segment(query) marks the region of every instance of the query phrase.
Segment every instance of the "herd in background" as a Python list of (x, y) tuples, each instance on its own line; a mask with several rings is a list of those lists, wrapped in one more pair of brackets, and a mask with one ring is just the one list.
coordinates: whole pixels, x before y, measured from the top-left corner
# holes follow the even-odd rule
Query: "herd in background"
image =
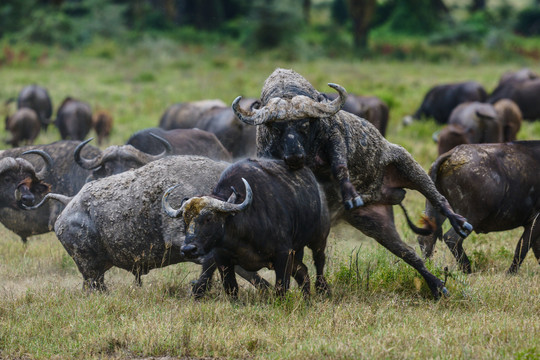
[[(84, 277), (83, 288), (105, 289), (104, 273), (114, 265), (133, 273), (138, 283), (149, 270), (185, 261), (201, 263), (203, 270), (192, 291), (196, 297), (206, 293), (214, 270), (220, 271), (227, 294), (238, 296), (235, 272), (256, 286), (267, 287), (268, 283), (255, 272), (264, 266), (276, 270), (276, 289), (283, 295), (292, 276), (307, 296), (311, 284), (303, 259), (304, 246), (311, 248), (317, 272), (315, 286), (318, 292), (330, 291), (323, 274), (326, 240), (331, 225), (341, 218), (394, 253), (422, 275), (435, 298), (447, 293), (442, 281), (429, 272), (415, 250), (402, 241), (394, 225), (393, 205), (401, 205), (407, 187), (426, 196), (426, 220), (423, 228), (416, 227), (404, 212), (426, 258), (432, 255), (436, 239), (444, 239), (465, 273), (472, 269), (462, 246), (463, 240), (473, 229), (480, 233), (526, 227), (517, 245), (510, 272), (516, 272), (530, 247), (540, 260), (540, 227), (535, 225), (540, 209), (538, 170), (524, 171), (540, 168), (540, 143), (535, 141), (453, 147), (462, 144), (493, 143), (514, 141), (523, 119), (540, 119), (540, 106), (531, 100), (540, 98), (540, 78), (528, 68), (504, 75), (491, 96), (476, 82), (443, 85), (432, 88), (413, 117), (432, 117), (445, 126), (438, 135), (439, 155), (428, 175), (406, 150), (384, 139), (388, 121), (389, 107), (376, 97), (350, 95), (339, 85), (329, 84), (337, 93), (320, 93), (295, 71), (278, 69), (265, 81), (260, 99), (236, 99), (232, 107), (217, 99), (173, 104), (163, 114), (157, 128), (142, 129), (131, 136), (125, 145), (114, 145), (101, 150), (83, 141), (93, 126), (100, 144), (110, 133), (113, 118), (104, 110), (92, 114), (89, 104), (67, 97), (59, 108), (55, 122), (64, 140), (45, 145), (16, 146), (24, 140), (31, 144), (41, 129), (46, 130), (52, 115), (52, 105), (46, 89), (33, 85), (20, 92), (17, 112), (6, 118), (6, 129), (10, 129), (14, 148), (0, 152), (0, 221), (25, 242), (29, 236), (54, 231)], [(443, 236), (440, 226), (447, 217), (453, 227)]]

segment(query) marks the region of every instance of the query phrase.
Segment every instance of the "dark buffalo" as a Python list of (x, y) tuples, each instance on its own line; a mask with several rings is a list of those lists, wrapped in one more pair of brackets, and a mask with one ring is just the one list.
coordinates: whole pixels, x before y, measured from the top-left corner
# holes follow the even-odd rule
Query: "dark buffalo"
[(406, 117), (403, 123), (408, 124), (414, 119), (418, 120), (423, 117), (432, 118), (439, 124), (446, 124), (453, 109), (460, 104), (466, 102), (474, 102), (472, 101), (484, 102), (488, 96), (482, 85), (476, 82), (471, 81), (449, 84), (438, 85), (431, 88), (425, 96), (420, 107), (416, 111), (412, 117)]
[[(174, 105), (180, 109), (175, 113), (171, 107), (164, 115), (160, 123), (160, 127), (167, 130), (175, 128), (189, 129), (190, 128), (196, 128), (214, 133), (223, 145), (231, 154), (235, 159), (254, 156), (256, 152), (256, 129), (241, 122), (235, 115), (231, 108), (223, 103), (220, 105), (214, 100), (208, 100), (205, 102), (199, 102), (179, 104)], [(255, 99), (243, 99), (241, 105), (246, 108), (251, 106), (255, 101)], [(172, 128), (169, 113), (173, 113), (177, 115)], [(200, 103), (205, 104), (205, 106), (200, 105)]]
[(98, 145), (102, 144), (104, 140), (109, 138), (113, 125), (113, 119), (112, 115), (108, 112), (104, 110), (99, 110), (93, 114), (92, 121), (92, 126), (95, 131), (98, 138)]
[(42, 157), (46, 164), (41, 171), (36, 173), (34, 166), (29, 162), (22, 158), (4, 157), (0, 159), (0, 182), (2, 185), (0, 188), (0, 210), (9, 209), (17, 211), (21, 210), (23, 205), (30, 206), (34, 204), (36, 197), (41, 198), (50, 191), (50, 185), (45, 183), (43, 179), (49, 170), (52, 164), (52, 160), (48, 154), (38, 150), (30, 150), (23, 155), (31, 153), (37, 154)]
[(67, 97), (63, 102), (57, 112), (55, 124), (59, 129), (62, 139), (80, 140), (84, 140), (84, 139), (92, 128), (92, 112), (89, 104), (69, 97)]
[(43, 129), (46, 130), (49, 123), (50, 123), (53, 110), (51, 99), (47, 90), (44, 88), (37, 85), (31, 85), (22, 89), (18, 96), (17, 105), (18, 109), (25, 108), (32, 108), (36, 113)]
[[(386, 130), (389, 119), (389, 106), (379, 98), (375, 96), (362, 96), (349, 94), (342, 110), (349, 112), (367, 120), (373, 124), (381, 133), (384, 137), (386, 134)], [(324, 93), (325, 96), (331, 100), (335, 100), (338, 94), (332, 93)]]
[(502, 99), (509, 99), (515, 102), (521, 111), (523, 119), (530, 120), (540, 119), (540, 105), (538, 101), (540, 97), (540, 78), (522, 81), (514, 81), (506, 82), (496, 88), (487, 100), (490, 103), (494, 103)]
[(183, 215), (186, 231), (185, 242), (181, 249), (186, 256), (193, 259), (205, 259), (213, 268), (203, 268), (202, 276), (195, 288), (195, 295), (204, 295), (208, 281), (217, 266), (222, 275), (224, 287), (228, 294), (237, 297), (238, 289), (233, 266), (238, 265), (247, 270), (256, 271), (264, 267), (276, 270), (276, 291), (282, 295), (288, 290), (291, 274), (307, 297), (310, 292), (310, 282), (307, 267), (302, 263), (305, 245), (312, 250), (317, 274), (316, 288), (319, 292), (329, 290), (323, 274), (326, 242), (330, 227), (330, 218), (323, 190), (319, 186), (312, 172), (306, 168), (296, 171), (289, 170), (282, 161), (263, 159), (247, 159), (229, 166), (222, 174), (210, 196), (194, 197), (186, 201), (179, 210), (174, 210), (168, 203), (167, 198), (171, 192), (176, 193), (173, 187), (163, 197), (164, 208), (171, 217)]
[[(185, 261), (180, 249), (183, 244), (183, 222), (171, 218), (162, 211), (161, 200), (166, 188), (172, 183), (181, 183), (172, 200), (174, 204), (179, 205), (182, 198), (208, 192), (217, 181), (221, 173), (228, 164), (211, 160), (203, 157), (181, 156), (171, 156), (151, 163), (142, 168), (87, 183), (78, 194), (71, 198), (56, 194), (48, 194), (38, 206), (51, 197), (67, 205), (56, 221), (54, 228), (57, 237), (76, 264), (84, 279), (83, 289), (105, 289), (104, 274), (113, 266), (121, 268), (134, 274), (137, 282), (141, 284), (141, 276), (153, 269)], [(246, 274), (251, 282), (262, 281), (252, 273)]]
[[(540, 168), (540, 141), (519, 141), (509, 143), (493, 144), (461, 145), (439, 157), (431, 166), (430, 175), (440, 192), (445, 195), (454, 209), (467, 217), (477, 233), (485, 233), (510, 230), (522, 226), (524, 231), (516, 247), (514, 258), (508, 272), (513, 273), (517, 271), (531, 246), (537, 259), (540, 261), (540, 228), (538, 220), (540, 209), (540, 178), (537, 173)], [(448, 246), (464, 272), (471, 273), (470, 262), (463, 248), (463, 238), (452, 228), (442, 236), (441, 225), (446, 219), (435, 211), (428, 201), (426, 207), (426, 215), (435, 218), (439, 229), (432, 235), (418, 237), (419, 242), (425, 256), (431, 257), (437, 239), (443, 239)]]
[(465, 219), (453, 212), (447, 201), (437, 190), (428, 175), (403, 147), (388, 142), (371, 123), (341, 109), (347, 96), (346, 91), (338, 85), (329, 84), (341, 94), (336, 100), (330, 102), (300, 75), (291, 70), (277, 69), (265, 82), (261, 95), (261, 108), (247, 111), (239, 107), (237, 99), (232, 103), (237, 115), (242, 121), (257, 126), (258, 156), (283, 159), (290, 168), (297, 169), (307, 165), (325, 186), (327, 199), (334, 219), (343, 218), (368, 236), (373, 238), (416, 269), (425, 279), (434, 296), (438, 297), (440, 292), (446, 293), (443, 283), (428, 271), (423, 262), (413, 249), (402, 241), (395, 227), (392, 205), (400, 204), (405, 196), (405, 188), (417, 190), (433, 203), (439, 211), (449, 218), (456, 230), (465, 236), (471, 229)]
[(503, 139), (502, 141), (505, 142), (513, 141), (517, 139), (517, 134), (521, 128), (522, 120), (522, 115), (520, 110), (516, 103), (511, 100), (507, 99), (501, 99), (493, 105), (497, 113), (497, 115), (502, 125)]
[(438, 142), (438, 151), (439, 155), (461, 144), (492, 143), (503, 141), (503, 130), (502, 121), (493, 105), (485, 103), (473, 102), (468, 102), (459, 105), (452, 111), (447, 126), (440, 131)]
[(5, 129), (11, 133), (11, 138), (6, 142), (14, 147), (18, 147), (20, 142), (24, 142), (27, 146), (33, 143), (39, 134), (41, 126), (40, 121), (35, 111), (30, 108), (22, 108), (10, 116), (6, 116)]
[(159, 123), (159, 127), (168, 130), (181, 128), (186, 129), (197, 127), (198, 122), (203, 113), (214, 107), (225, 107), (226, 105), (223, 101), (214, 99), (215, 100), (205, 100), (190, 102), (178, 103), (170, 106), (162, 115)]
[(197, 129), (175, 129), (167, 131), (160, 128), (149, 128), (138, 131), (129, 138), (126, 145), (130, 145), (141, 151), (149, 154), (156, 155), (162, 152), (164, 148), (163, 143), (151, 134), (156, 135), (168, 141), (172, 147), (172, 154), (177, 155), (196, 155), (205, 156), (215, 160), (232, 161), (231, 155), (228, 151), (213, 133)]
[[(71, 196), (75, 195), (84, 184), (86, 179), (91, 173), (87, 170), (83, 169), (74, 162), (73, 155), (74, 150), (80, 142), (76, 141), (59, 141), (48, 145), (28, 146), (11, 149), (0, 152), (0, 158), (13, 157), (19, 157), (23, 153), (29, 150), (42, 150), (51, 156), (53, 164), (51, 170), (46, 173), (43, 180), (51, 186), (51, 191), (58, 192)], [(8, 229), (19, 235), (25, 244), (28, 237), (52, 231), (56, 219), (64, 207), (58, 203), (51, 203), (37, 210), (26, 211), (11, 209), (0, 209), (0, 222)], [(30, 154), (24, 156), (35, 168), (39, 172), (43, 172), (43, 160), (38, 156)], [(100, 151), (93, 146), (89, 146), (82, 151), (85, 156), (94, 156)], [(40, 202), (39, 196), (36, 200)]]

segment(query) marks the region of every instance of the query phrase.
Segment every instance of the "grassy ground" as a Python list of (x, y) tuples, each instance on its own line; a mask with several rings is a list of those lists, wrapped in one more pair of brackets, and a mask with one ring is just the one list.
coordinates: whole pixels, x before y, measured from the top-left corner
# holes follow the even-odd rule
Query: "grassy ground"
[[(216, 283), (206, 300), (196, 302), (189, 297), (189, 282), (198, 276), (199, 268), (192, 264), (180, 264), (153, 271), (143, 279), (143, 288), (134, 287), (130, 273), (115, 268), (106, 274), (109, 293), (84, 294), (81, 290), (82, 279), (73, 262), (52, 233), (33, 237), (25, 247), (10, 231), (0, 228), (0, 358), (146, 358), (150, 357), (279, 359), (284, 358), (493, 358), (540, 359), (540, 311), (540, 268), (531, 252), (516, 277), (505, 275), (521, 230), (485, 235), (472, 234), (465, 242), (465, 248), (473, 262), (474, 274), (467, 276), (460, 274), (447, 248), (441, 243), (428, 268), (444, 279), (443, 267), (449, 266), (448, 287), (452, 296), (436, 302), (431, 299), (427, 288), (416, 272), (374, 242), (344, 224), (333, 229), (329, 240), (327, 275), (332, 287), (332, 296), (303, 301), (298, 290), (294, 289), (283, 299), (260, 293), (244, 283), (238, 302), (230, 302)], [(20, 61), (0, 68), (0, 101), (15, 96), (24, 85), (35, 83), (48, 87), (56, 107), (67, 94), (87, 101), (95, 108), (108, 109), (115, 116), (115, 128), (109, 144), (122, 144), (135, 130), (157, 125), (162, 112), (171, 103), (208, 98), (219, 98), (229, 103), (238, 95), (258, 97), (263, 81), (277, 67), (292, 68), (305, 76), (320, 90), (327, 91), (326, 82), (340, 83), (351, 93), (378, 95), (391, 105), (391, 120), (388, 132), (389, 141), (404, 145), (426, 170), (437, 154), (430, 135), (439, 128), (431, 120), (403, 128), (400, 118), (413, 112), (430, 86), (441, 82), (477, 80), (491, 91), (503, 72), (527, 65), (539, 72), (540, 63), (469, 64), (457, 63), (403, 63), (380, 60), (362, 61), (317, 60), (294, 63), (275, 60), (270, 57), (246, 58), (222, 48), (180, 47), (166, 41), (158, 40), (125, 49), (111, 43), (98, 43), (78, 53), (64, 53), (57, 50), (28, 55)], [(409, 212), (418, 217), (423, 207), (423, 198), (411, 192), (406, 199)], [(519, 135), (520, 139), (540, 139), (540, 125), (526, 122)], [(397, 211), (398, 229), (406, 241), (417, 248), (415, 237)], [(39, 144), (59, 139), (58, 130), (51, 128), (37, 139)], [(272, 272), (262, 271), (271, 280)], [(0, 138), (8, 137), (2, 129)]]

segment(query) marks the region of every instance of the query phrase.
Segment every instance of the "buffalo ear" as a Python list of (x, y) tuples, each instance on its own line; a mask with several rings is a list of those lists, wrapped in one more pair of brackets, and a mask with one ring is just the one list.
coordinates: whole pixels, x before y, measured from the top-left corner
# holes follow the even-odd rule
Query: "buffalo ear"
[(231, 203), (234, 204), (236, 201), (238, 194), (238, 192), (236, 190), (232, 185), (231, 188), (232, 192), (227, 201), (227, 203)]

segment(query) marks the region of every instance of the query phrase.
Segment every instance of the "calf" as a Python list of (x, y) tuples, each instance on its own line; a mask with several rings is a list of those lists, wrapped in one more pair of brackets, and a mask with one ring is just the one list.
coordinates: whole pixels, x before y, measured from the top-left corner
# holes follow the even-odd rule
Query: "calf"
[[(510, 143), (492, 144), (462, 145), (439, 157), (431, 166), (430, 175), (437, 188), (448, 200), (453, 208), (468, 219), (477, 233), (485, 233), (508, 230), (523, 226), (525, 229), (516, 247), (514, 258), (508, 272), (512, 273), (517, 271), (531, 246), (537, 259), (540, 260), (540, 229), (538, 218), (540, 211), (540, 178), (537, 173), (540, 168), (540, 141), (519, 141)], [(448, 246), (464, 272), (471, 273), (470, 262), (462, 246), (463, 237), (452, 228), (442, 236), (441, 226), (445, 218), (436, 212), (430, 202), (426, 202), (426, 215), (436, 219), (438, 231), (428, 236), (420, 236), (418, 240), (425, 256), (431, 257), (437, 239), (443, 239)]]
[(501, 99), (493, 105), (497, 113), (497, 115), (502, 126), (502, 141), (505, 142), (513, 141), (517, 139), (517, 134), (521, 128), (522, 120), (522, 115), (520, 110), (516, 103), (511, 100), (507, 99)]
[[(171, 217), (183, 216), (186, 228), (185, 243), (180, 250), (191, 259), (212, 259), (222, 275), (225, 290), (230, 295), (237, 297), (238, 287), (232, 266), (238, 265), (247, 270), (256, 271), (263, 267), (274, 269), (276, 273), (276, 291), (282, 295), (288, 290), (291, 274), (302, 289), (305, 296), (310, 294), (310, 282), (307, 268), (302, 262), (305, 245), (312, 249), (317, 275), (315, 288), (319, 291), (326, 291), (328, 287), (323, 275), (326, 241), (330, 226), (330, 219), (323, 191), (319, 187), (313, 174), (308, 168), (295, 171), (290, 171), (282, 161), (263, 159), (248, 159), (231, 165), (224, 171), (210, 196), (194, 197), (186, 201), (179, 210), (174, 210), (168, 203), (167, 197), (174, 190), (170, 188), (164, 196), (164, 208)], [(207, 282), (213, 271), (206, 268), (194, 292), (200, 296), (205, 292)]]
[(240, 119), (248, 124), (257, 125), (258, 156), (283, 159), (289, 168), (300, 169), (305, 165), (312, 169), (317, 178), (324, 186), (331, 211), (334, 219), (342, 218), (370, 237), (374, 239), (412, 266), (423, 276), (435, 297), (447, 292), (442, 282), (427, 270), (422, 260), (415, 251), (401, 240), (395, 228), (392, 205), (400, 204), (405, 196), (405, 188), (417, 190), (435, 205), (437, 210), (449, 218), (452, 226), (465, 237), (471, 228), (464, 218), (453, 211), (445, 198), (438, 192), (429, 176), (403, 147), (388, 142), (372, 124), (350, 113), (340, 110), (346, 100), (347, 93), (340, 85), (328, 84), (341, 95), (331, 102), (314, 88), (305, 78), (291, 70), (278, 69), (264, 82), (260, 102), (247, 111), (239, 106), (239, 97), (233, 103), (233, 108)]
[(113, 118), (111, 114), (104, 110), (100, 110), (93, 114), (92, 119), (92, 126), (95, 131), (98, 138), (98, 145), (102, 144), (104, 140), (109, 138), (112, 129), (113, 123)]
[[(41, 203), (34, 207), (39, 207), (48, 199), (54, 199), (66, 204), (66, 209), (59, 216), (54, 227), (57, 237), (76, 264), (84, 279), (83, 289), (105, 289), (104, 275), (107, 270), (114, 266), (127, 270), (135, 276), (137, 283), (141, 284), (141, 277), (152, 269), (186, 261), (180, 249), (183, 244), (183, 223), (169, 217), (161, 210), (161, 199), (166, 187), (173, 182), (180, 184), (173, 201), (178, 204), (183, 197), (190, 197), (210, 191), (227, 164), (213, 161), (207, 158), (187, 156), (171, 156), (151, 163), (141, 168), (87, 183), (78, 194), (71, 198), (55, 194), (48, 194)], [(259, 278), (252, 274), (250, 280), (258, 282)]]
[(5, 129), (11, 132), (11, 139), (6, 142), (14, 147), (18, 147), (20, 142), (24, 142), (28, 145), (32, 144), (39, 134), (41, 126), (40, 121), (35, 111), (30, 108), (21, 108), (14, 114), (6, 118)]

